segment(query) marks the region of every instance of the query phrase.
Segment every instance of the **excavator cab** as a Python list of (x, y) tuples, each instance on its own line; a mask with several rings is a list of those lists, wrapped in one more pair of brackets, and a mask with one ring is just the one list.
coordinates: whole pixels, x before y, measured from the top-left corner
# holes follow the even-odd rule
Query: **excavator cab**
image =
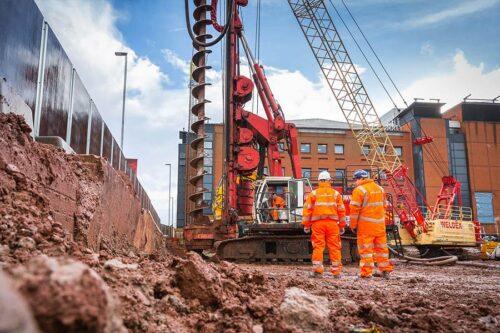
[[(274, 177), (270, 176), (256, 182), (255, 196), (253, 214), (253, 224), (272, 224), (278, 223), (282, 224), (297, 223), (301, 223), (302, 219), (302, 210), (305, 197), (312, 190), (310, 182), (307, 178), (297, 179), (290, 177)], [(276, 201), (280, 202), (281, 204), (276, 204)], [(276, 197), (279, 197), (277, 201)]]

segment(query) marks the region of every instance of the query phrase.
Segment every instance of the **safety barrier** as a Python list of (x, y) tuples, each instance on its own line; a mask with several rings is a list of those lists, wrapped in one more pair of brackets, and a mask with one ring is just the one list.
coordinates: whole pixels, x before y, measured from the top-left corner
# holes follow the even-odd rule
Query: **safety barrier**
[(32, 111), (34, 136), (56, 136), (62, 138), (77, 154), (92, 154), (104, 157), (114, 168), (127, 174), (130, 178), (143, 208), (150, 211), (157, 225), (161, 226), (160, 219), (149, 198), (132, 169), (128, 167), (122, 151), (103, 119), (58, 39), (33, 0), (1, 0), (0, 5), (0, 77), (24, 102)]

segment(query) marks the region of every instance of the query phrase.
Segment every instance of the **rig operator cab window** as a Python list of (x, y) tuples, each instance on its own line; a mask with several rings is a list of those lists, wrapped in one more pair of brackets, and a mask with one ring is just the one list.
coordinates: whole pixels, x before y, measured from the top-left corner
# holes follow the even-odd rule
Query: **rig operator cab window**
[(304, 201), (307, 194), (312, 190), (308, 178), (296, 179), (289, 177), (266, 177), (264, 180), (257, 181), (256, 188), (254, 206), (254, 221), (259, 224), (263, 223), (276, 224), (301, 223), (302, 219), (302, 210)]

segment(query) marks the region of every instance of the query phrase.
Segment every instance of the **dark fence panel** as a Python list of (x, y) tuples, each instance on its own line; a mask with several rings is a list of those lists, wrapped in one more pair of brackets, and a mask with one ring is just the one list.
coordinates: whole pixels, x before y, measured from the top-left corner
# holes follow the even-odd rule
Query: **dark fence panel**
[(119, 170), (119, 161), (121, 153), (120, 149), (116, 141), (116, 140), (113, 139), (113, 161), (112, 166), (117, 170)]
[(125, 158), (123, 154), (123, 152), (121, 152), (120, 164), (119, 169), (120, 170), (125, 172), (126, 170), (126, 162)]
[(91, 104), (90, 103), (90, 97), (77, 73), (75, 73), (74, 85), (73, 102), (72, 120), (70, 145), (77, 154), (85, 154), (86, 152), (87, 139), (88, 123)]
[(8, 85), (14, 88), (32, 110), (34, 115), (39, 60), (43, 18), (42, 14), (32, 0), (0, 0), (0, 77), (5, 78)]
[(90, 133), (90, 146), (89, 153), (99, 156), (101, 152), (101, 137), (102, 125), (103, 121), (98, 111), (93, 102), (91, 102), (92, 106), (91, 132)]
[(58, 136), (66, 139), (68, 113), (70, 108), (71, 80), (73, 67), (70, 61), (58, 40), (53, 31), (49, 28), (47, 39), (47, 46), (45, 68), (42, 107), (40, 126), (40, 136)]
[(103, 152), (102, 156), (108, 160), (109, 161), (111, 161), (111, 156), (112, 152), (111, 151), (112, 146), (112, 141), (113, 139), (110, 131), (106, 124), (104, 127), (104, 133), (103, 142), (104, 140), (103, 147)]

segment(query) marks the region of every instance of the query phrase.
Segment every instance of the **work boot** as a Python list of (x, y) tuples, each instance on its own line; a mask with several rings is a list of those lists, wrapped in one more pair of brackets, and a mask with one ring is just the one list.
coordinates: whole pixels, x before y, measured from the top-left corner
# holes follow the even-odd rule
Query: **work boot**
[(309, 273), (309, 277), (314, 278), (319, 278), (317, 279), (323, 278), (323, 274), (319, 272), (314, 271)]
[(385, 279), (389, 279), (390, 272), (384, 271), (380, 272), (378, 271), (374, 273), (374, 276), (377, 277), (381, 277)]

